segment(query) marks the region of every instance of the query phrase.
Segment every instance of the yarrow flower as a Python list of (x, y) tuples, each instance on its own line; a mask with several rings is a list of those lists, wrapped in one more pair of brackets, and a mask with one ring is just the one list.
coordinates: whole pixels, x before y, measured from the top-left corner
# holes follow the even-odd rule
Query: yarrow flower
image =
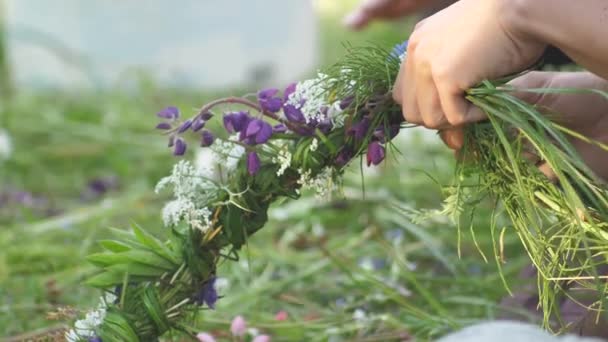
[(196, 169), (189, 161), (182, 160), (173, 167), (172, 175), (161, 179), (154, 190), (158, 193), (168, 186), (172, 186), (175, 198), (166, 204), (162, 211), (163, 220), (166, 226), (177, 226), (180, 222), (186, 221), (191, 227), (205, 231), (211, 227), (211, 211), (205, 207), (200, 207), (200, 205), (209, 202), (205, 194), (211, 192), (216, 186), (209, 180), (205, 176), (201, 171)]
[(106, 315), (107, 304), (115, 301), (116, 297), (112, 293), (107, 293), (105, 296), (100, 298), (100, 303), (97, 309), (86, 313), (85, 318), (81, 320), (77, 320), (74, 324), (74, 328), (65, 333), (65, 339), (69, 342), (78, 342), (83, 340), (99, 342), (102, 340), (97, 336), (96, 331), (103, 322)]
[(310, 189), (314, 190), (317, 198), (322, 199), (327, 199), (328, 197), (334, 189), (335, 185), (333, 181), (334, 179), (334, 171), (332, 167), (326, 167), (314, 177), (311, 176), (312, 172), (309, 170), (305, 171), (302, 169), (297, 170), (300, 174), (300, 178), (297, 182), (301, 187), (303, 189)]

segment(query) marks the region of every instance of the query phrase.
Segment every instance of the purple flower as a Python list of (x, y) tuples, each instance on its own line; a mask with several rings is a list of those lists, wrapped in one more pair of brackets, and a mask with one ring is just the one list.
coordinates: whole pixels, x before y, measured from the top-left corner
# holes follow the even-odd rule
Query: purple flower
[(379, 142), (375, 141), (371, 143), (370, 143), (368, 147), (367, 156), (367, 163), (368, 167), (372, 165), (378, 165), (384, 160), (385, 156), (385, 149)]
[(289, 96), (295, 92), (297, 85), (296, 83), (290, 83), (286, 88), (284, 92), (284, 100), (285, 102), (288, 100)]
[(332, 130), (333, 126), (332, 122), (328, 119), (324, 119), (324, 120), (319, 123), (318, 123), (317, 127), (322, 133), (327, 134)]
[(196, 336), (199, 342), (216, 342), (215, 338), (210, 334), (203, 332), (200, 333), (196, 335)]
[(353, 150), (350, 146), (347, 145), (342, 148), (338, 154), (335, 161), (337, 166), (342, 167), (349, 163), (352, 159), (354, 155)]
[(281, 108), (283, 104), (282, 98), (274, 96), (278, 93), (278, 89), (274, 88), (269, 89), (263, 90), (258, 93), (258, 101), (263, 111), (274, 113), (278, 112)]
[(168, 130), (172, 128), (171, 124), (166, 122), (160, 122), (156, 127), (156, 129), (163, 130)]
[(261, 163), (259, 158), (256, 152), (250, 152), (248, 155), (247, 162), (247, 166), (249, 174), (253, 176), (254, 175), (258, 172), (261, 166)]
[(214, 135), (209, 131), (204, 129), (201, 135), (201, 147), (208, 147), (212, 145), (215, 139)]
[(193, 120), (189, 119), (182, 123), (178, 130), (178, 134), (184, 133), (186, 131), (192, 126), (192, 121)]
[(204, 127), (206, 123), (201, 117), (194, 119), (193, 124), (192, 122), (191, 128), (193, 132), (196, 132), (200, 130)]
[(386, 134), (387, 133), (384, 127), (380, 127), (376, 129), (373, 135), (373, 138), (378, 141), (382, 143), (386, 143), (386, 141), (391, 140), (398, 134), (400, 130), (400, 126), (398, 125), (390, 125), (388, 129), (389, 136), (388, 139), (387, 139)]
[(271, 339), (269, 335), (259, 335), (254, 338), (253, 338), (252, 342), (271, 342)]
[(157, 116), (161, 118), (170, 119), (177, 119), (179, 116), (179, 109), (173, 106), (171, 106), (164, 109), (157, 113)]
[(355, 138), (355, 139), (360, 140), (364, 138), (367, 134), (370, 126), (370, 120), (367, 118), (363, 118), (361, 121), (353, 125), (347, 132), (348, 135), (356, 137)]
[(185, 154), (187, 147), (186, 143), (185, 142), (182, 138), (176, 138), (175, 141), (173, 154), (176, 156), (182, 156)]
[(86, 341), (91, 342), (102, 342), (102, 339), (100, 337), (96, 336), (92, 337), (91, 337)]
[(196, 304), (201, 305), (206, 304), (209, 308), (214, 309), (216, 303), (218, 299), (218, 295), (215, 286), (216, 277), (213, 277), (207, 281), (200, 290), (195, 296), (194, 300)]
[(200, 118), (205, 121), (209, 121), (212, 117), (213, 119), (213, 114), (211, 112), (207, 111), (208, 112), (200, 113), (199, 116)]
[(305, 122), (305, 118), (301, 110), (292, 105), (285, 105), (283, 108), (284, 113), (287, 119), (292, 122), (301, 123)]
[(353, 102), (355, 98), (355, 97), (351, 95), (341, 100), (339, 104), (340, 109), (343, 110), (349, 107)]
[(249, 122), (245, 131), (244, 137), (247, 139), (247, 143), (261, 144), (265, 143), (269, 140), (272, 135), (273, 130), (271, 125), (264, 121), (259, 119), (254, 119)]
[(247, 324), (244, 318), (243, 317), (239, 315), (234, 318), (231, 324), (231, 325), (230, 329), (233, 336), (238, 337), (242, 337), (246, 334), (247, 330)]
[(246, 128), (250, 118), (247, 112), (236, 112), (230, 113), (225, 115), (223, 119), (225, 129), (230, 133), (240, 132)]
[(278, 124), (273, 127), (273, 133), (286, 133), (287, 131), (288, 130), (286, 125), (284, 124)]

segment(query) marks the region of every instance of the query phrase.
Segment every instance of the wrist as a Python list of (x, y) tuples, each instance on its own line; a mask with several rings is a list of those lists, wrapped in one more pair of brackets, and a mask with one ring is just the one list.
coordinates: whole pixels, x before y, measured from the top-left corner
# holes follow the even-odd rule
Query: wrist
[(543, 16), (538, 14), (537, 9), (542, 7), (546, 1), (542, 0), (498, 0), (498, 19), (504, 30), (518, 40), (522, 39), (527, 40), (543, 41), (537, 29), (539, 21), (543, 19)]

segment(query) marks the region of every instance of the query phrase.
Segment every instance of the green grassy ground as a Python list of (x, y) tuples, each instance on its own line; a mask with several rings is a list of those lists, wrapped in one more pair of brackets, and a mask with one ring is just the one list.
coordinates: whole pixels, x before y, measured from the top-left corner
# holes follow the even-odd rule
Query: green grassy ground
[[(239, 262), (225, 262), (218, 270), (224, 284), (216, 311), (205, 311), (191, 325), (201, 331), (213, 331), (219, 336), (227, 333), (230, 320), (236, 315), (243, 315), (251, 325), (273, 336), (275, 341), (320, 341), (333, 340), (389, 341), (414, 336), (424, 340), (477, 320), (494, 318), (501, 314), (496, 303), (507, 294), (497, 271), (488, 219), (491, 207), (478, 212), (474, 224), (475, 242), (467, 224), (462, 224), (460, 238), (457, 227), (446, 218), (429, 219), (414, 224), (411, 218), (413, 209), (441, 208), (441, 185), (449, 183), (453, 165), (452, 156), (439, 145), (430, 144), (420, 137), (409, 137), (399, 144), (401, 155), (392, 155), (387, 165), (362, 178), (356, 166), (347, 174), (344, 196), (323, 204), (311, 197), (277, 206), (271, 211), (272, 220), (264, 230), (250, 240), (250, 245), (242, 251)], [(184, 108), (195, 108), (214, 96), (161, 89), (143, 81), (137, 94), (104, 93), (88, 94), (29, 94), (20, 96), (2, 114), (0, 121), (12, 134), (16, 148), (12, 159), (0, 164), (0, 187), (7, 189), (22, 189), (47, 198), (42, 210), (55, 213), (50, 217), (20, 207), (0, 208), (0, 335), (11, 336), (62, 323), (47, 319), (47, 313), (66, 305), (82, 310), (95, 305), (99, 293), (80, 284), (93, 270), (84, 260), (86, 255), (97, 250), (96, 240), (109, 236), (108, 227), (125, 227), (133, 221), (163, 236), (159, 213), (163, 200), (152, 192), (155, 182), (169, 172), (174, 159), (166, 148), (164, 139), (153, 132), (154, 112), (168, 104), (176, 104)], [(329, 63), (343, 53), (340, 42), (394, 44), (408, 30), (409, 24), (377, 25), (364, 34), (347, 33), (335, 24), (344, 8), (334, 8), (321, 18), (324, 62)], [(503, 271), (508, 281), (525, 264), (526, 258), (515, 237), (506, 233)], [(97, 177), (117, 177), (118, 187), (99, 198), (87, 199), (82, 193), (88, 181)], [(288, 313), (287, 321), (275, 321), (275, 314), (282, 309)], [(402, 136), (414, 134), (404, 130)], [(460, 243), (461, 257), (456, 254)], [(486, 263), (479, 250), (488, 258)]]

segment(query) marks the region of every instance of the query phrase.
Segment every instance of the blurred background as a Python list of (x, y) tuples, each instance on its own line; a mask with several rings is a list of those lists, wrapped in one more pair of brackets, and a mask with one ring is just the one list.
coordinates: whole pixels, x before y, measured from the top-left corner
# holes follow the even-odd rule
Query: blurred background
[[(174, 161), (163, 137), (153, 130), (157, 110), (175, 104), (187, 115), (214, 97), (249, 93), (265, 86), (279, 87), (315, 74), (318, 69), (336, 62), (346, 51), (343, 44), (361, 45), (380, 44), (389, 48), (407, 38), (416, 18), (390, 23), (376, 23), (363, 32), (351, 33), (341, 25), (342, 17), (358, 3), (353, 0), (186, 0), (178, 1), (160, 0), (3, 0), (0, 7), (0, 337), (23, 336), (48, 331), (65, 323), (51, 314), (64, 306), (82, 311), (95, 305), (99, 292), (81, 285), (93, 269), (85, 260), (86, 255), (99, 249), (95, 241), (111, 236), (107, 227), (127, 228), (133, 221), (162, 237), (164, 233), (159, 213), (165, 199), (153, 193), (154, 184), (169, 172)], [(493, 206), (482, 207), (475, 222), (455, 223), (440, 214), (443, 185), (449, 184), (454, 162), (431, 132), (408, 130), (399, 135), (400, 155), (393, 155), (383, 168), (360, 171), (357, 164), (345, 175), (344, 195), (324, 204), (310, 196), (272, 208), (269, 226), (249, 241), (238, 262), (225, 263), (219, 268), (221, 298), (215, 312), (205, 311), (190, 326), (226, 338), (231, 318), (242, 314), (252, 328), (271, 335), (275, 341), (397, 341), (435, 337), (465, 324), (502, 315), (498, 302), (507, 292), (497, 268), (500, 264), (506, 284), (525, 263), (525, 253), (517, 246), (517, 237), (504, 234), (501, 259), (494, 258), (495, 250), (488, 218)], [(197, 150), (188, 151), (188, 158), (197, 160)]]

